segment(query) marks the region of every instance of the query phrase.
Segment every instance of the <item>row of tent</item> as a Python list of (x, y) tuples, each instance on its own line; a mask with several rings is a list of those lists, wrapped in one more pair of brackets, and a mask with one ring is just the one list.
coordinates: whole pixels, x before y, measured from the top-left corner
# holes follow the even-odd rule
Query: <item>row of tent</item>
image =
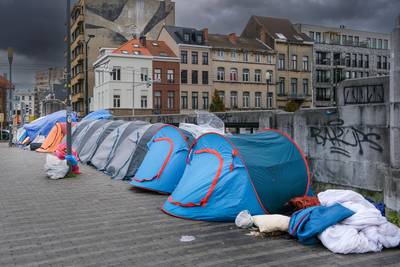
[[(285, 204), (292, 198), (309, 194), (310, 182), (310, 174), (306, 158), (300, 148), (288, 135), (276, 130), (265, 130), (256, 134), (230, 136), (209, 132), (195, 138), (196, 133), (165, 124), (151, 124), (140, 121), (85, 120), (76, 124), (73, 129), (73, 148), (78, 154), (80, 161), (108, 174), (114, 179), (129, 179), (132, 186), (169, 195), (162, 209), (166, 214), (187, 219), (213, 221), (233, 221), (240, 211), (247, 210), (252, 214), (281, 213), (285, 211)], [(62, 123), (57, 123), (53, 128), (38, 152), (52, 152), (59, 142), (65, 142)]]

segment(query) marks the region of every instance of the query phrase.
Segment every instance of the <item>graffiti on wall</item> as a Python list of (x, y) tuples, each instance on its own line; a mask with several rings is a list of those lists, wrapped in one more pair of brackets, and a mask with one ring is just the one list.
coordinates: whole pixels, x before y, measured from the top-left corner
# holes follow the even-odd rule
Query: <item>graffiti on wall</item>
[(328, 122), (326, 126), (318, 127), (310, 127), (310, 135), (315, 141), (319, 145), (323, 147), (329, 147), (330, 153), (333, 154), (338, 154), (350, 158), (351, 156), (351, 149), (357, 148), (360, 155), (364, 155), (364, 151), (366, 146), (372, 149), (381, 153), (383, 152), (383, 147), (379, 144), (379, 140), (381, 140), (381, 136), (376, 133), (366, 133), (361, 130), (354, 127), (344, 127), (344, 121), (341, 119), (337, 119)]
[(344, 90), (344, 101), (346, 105), (349, 104), (367, 104), (380, 103), (384, 103), (384, 89), (383, 85), (368, 85), (364, 86), (357, 86), (345, 87)]

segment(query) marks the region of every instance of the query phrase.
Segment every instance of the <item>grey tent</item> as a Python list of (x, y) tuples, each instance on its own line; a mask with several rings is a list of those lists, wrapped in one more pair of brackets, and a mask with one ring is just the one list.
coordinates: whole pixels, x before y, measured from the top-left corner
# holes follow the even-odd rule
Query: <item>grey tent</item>
[(126, 176), (137, 147), (143, 136), (150, 127), (151, 129), (151, 125), (147, 124), (148, 125), (139, 125), (134, 129), (128, 131), (129, 135), (124, 138), (121, 138), (120, 141), (115, 150), (115, 154), (108, 164), (104, 172), (109, 175), (114, 179), (124, 179)]
[(126, 122), (120, 120), (118, 121), (109, 121), (97, 130), (96, 131), (87, 142), (84, 143), (82, 149), (81, 149), (79, 154), (79, 158), (82, 163), (90, 163), (91, 160), (93, 156), (96, 152), (101, 143), (105, 140), (108, 135), (112, 133), (112, 131), (113, 131), (120, 126)]
[[(81, 152), (82, 149), (88, 141), (92, 139), (93, 135), (102, 128), (104, 128), (102, 127), (111, 121), (107, 120), (98, 120), (91, 124), (90, 125), (85, 134), (79, 139), (77, 143), (76, 152), (78, 153), (78, 157)], [(84, 131), (81, 132), (81, 133), (82, 134)]]
[(85, 140), (87, 138), (88, 134), (95, 131), (95, 129), (99, 128), (105, 122), (102, 120), (93, 120), (88, 124), (81, 130), (80, 130), (79, 134), (75, 135), (72, 140), (72, 149), (78, 152), (78, 155), (81, 147), (81, 145)]
[(133, 122), (128, 122), (123, 124), (117, 128), (110, 134), (108, 135), (100, 145), (91, 160), (91, 164), (99, 170), (103, 171), (107, 166), (110, 161), (111, 161), (115, 154), (116, 149), (121, 142), (134, 130), (141, 126), (147, 125), (148, 123), (140, 121)]
[[(87, 125), (91, 123), (93, 121), (82, 121), (76, 124), (72, 127), (72, 140), (74, 140), (77, 135), (79, 135), (80, 132), (85, 129)], [(66, 143), (66, 135), (65, 135), (62, 141), (62, 143)]]

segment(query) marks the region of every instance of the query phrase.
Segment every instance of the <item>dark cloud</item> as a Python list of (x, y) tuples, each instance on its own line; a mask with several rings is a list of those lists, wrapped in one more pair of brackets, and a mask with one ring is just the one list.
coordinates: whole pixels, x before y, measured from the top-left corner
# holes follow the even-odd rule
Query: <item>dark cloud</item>
[[(342, 24), (358, 29), (383, 32), (390, 32), (394, 23), (394, 18), (400, 10), (400, 0), (395, 0), (176, 0), (176, 17), (178, 25), (191, 26), (200, 28), (207, 27), (213, 32), (227, 33), (232, 32), (241, 33), (250, 16), (254, 14), (268, 16), (285, 17), (294, 22), (298, 22), (338, 26)], [(62, 66), (64, 62), (65, 8), (66, 0), (0, 0), (0, 23), (1, 27), (0, 42), (0, 73), (7, 72), (5, 50), (9, 46), (14, 47), (16, 52), (16, 72), (14, 76), (18, 83), (30, 86), (34, 83), (33, 76), (34, 72), (39, 69), (44, 69), (50, 66)]]

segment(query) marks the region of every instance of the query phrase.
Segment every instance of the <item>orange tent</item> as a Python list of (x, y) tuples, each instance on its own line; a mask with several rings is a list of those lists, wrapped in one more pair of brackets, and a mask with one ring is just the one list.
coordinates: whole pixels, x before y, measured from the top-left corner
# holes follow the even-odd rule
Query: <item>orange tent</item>
[(49, 133), (47, 137), (41, 147), (35, 151), (42, 153), (52, 153), (56, 151), (57, 147), (62, 141), (66, 132), (66, 127), (65, 123), (56, 123), (55, 125)]

